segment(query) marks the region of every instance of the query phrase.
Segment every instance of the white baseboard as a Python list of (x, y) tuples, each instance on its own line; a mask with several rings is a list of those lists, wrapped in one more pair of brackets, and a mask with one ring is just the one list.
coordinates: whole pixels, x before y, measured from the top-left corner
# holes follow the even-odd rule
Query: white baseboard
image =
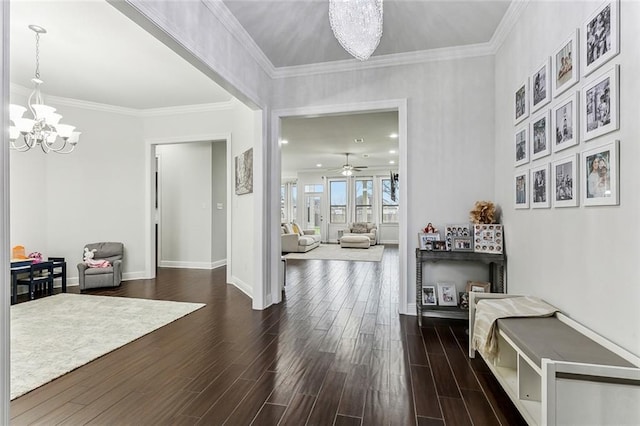
[(385, 241), (380, 241), (376, 244), (384, 245), (385, 244), (392, 244), (396, 245), (400, 243), (399, 242), (398, 240), (383, 240)]
[(244, 282), (240, 279), (234, 276), (231, 276), (231, 281), (232, 282), (228, 283), (233, 285), (241, 291), (251, 298), (252, 298), (252, 287), (248, 284)]
[(160, 261), (159, 267), (172, 268), (198, 269), (215, 269), (222, 266), (226, 266), (226, 259), (216, 261), (212, 262), (196, 262), (174, 261)]

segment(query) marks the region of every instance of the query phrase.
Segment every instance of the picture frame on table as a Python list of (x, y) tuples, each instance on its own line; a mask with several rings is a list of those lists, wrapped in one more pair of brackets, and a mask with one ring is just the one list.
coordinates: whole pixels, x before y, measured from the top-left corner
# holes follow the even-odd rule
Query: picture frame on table
[(582, 205), (587, 206), (619, 205), (619, 141), (615, 140), (605, 144), (586, 150), (581, 153), (582, 157), (581, 163), (582, 167), (581, 178)]
[(433, 246), (433, 251), (448, 251), (449, 249), (447, 248), (446, 241), (437, 240), (432, 242)]
[(619, 0), (608, 0), (601, 4), (596, 11), (583, 22), (581, 29), (582, 36), (581, 51), (581, 69), (584, 76), (587, 76), (618, 54), (620, 49), (619, 12)]
[(451, 283), (441, 283), (437, 283), (438, 301), (439, 306), (458, 306), (457, 296), (457, 292), (455, 284)]
[(525, 119), (529, 116), (529, 80), (528, 77), (525, 81), (518, 85), (514, 93), (514, 124), (516, 125)]
[(569, 37), (563, 41), (561, 45), (555, 50), (551, 58), (552, 71), (552, 84), (554, 97), (558, 97), (580, 80), (579, 65), (580, 50), (579, 39), (579, 30), (575, 29)]
[(529, 170), (525, 170), (516, 173), (514, 177), (515, 202), (514, 204), (516, 209), (529, 209), (529, 198), (528, 194), (529, 190)]
[(550, 155), (551, 151), (550, 134), (550, 115), (549, 110), (545, 110), (532, 118), (530, 124), (531, 161)]
[(553, 151), (557, 152), (578, 144), (579, 138), (578, 114), (579, 94), (577, 91), (561, 100), (553, 107), (551, 112)]
[(468, 310), (469, 308), (469, 293), (467, 292), (459, 292), (459, 305), (460, 309), (464, 310)]
[(438, 300), (436, 291), (436, 287), (433, 285), (422, 285), (422, 304), (427, 306), (432, 305), (438, 305)]
[(465, 223), (461, 224), (447, 224), (445, 227), (445, 233), (446, 249), (451, 251), (452, 247), (452, 238), (456, 236), (471, 236), (471, 228), (469, 223)]
[(462, 252), (474, 252), (473, 237), (471, 236), (452, 236), (451, 251)]
[(489, 282), (471, 281), (467, 281), (467, 283), (465, 291), (468, 292), (475, 292), (490, 293), (491, 291), (491, 283)]
[(531, 208), (550, 208), (550, 188), (551, 182), (549, 170), (549, 162), (531, 169)]
[(420, 250), (432, 250), (433, 246), (432, 242), (435, 241), (440, 240), (440, 233), (418, 233), (419, 245)]
[(617, 64), (607, 70), (585, 84), (581, 92), (581, 105), (583, 105), (580, 119), (582, 140), (587, 141), (605, 134), (619, 129), (619, 66)]
[(529, 146), (528, 129), (528, 125), (516, 130), (515, 137), (515, 167), (525, 164), (529, 163)]
[(504, 240), (503, 227), (501, 224), (474, 224), (474, 252), (483, 253), (502, 254), (503, 250), (503, 244)]
[(551, 166), (552, 188), (554, 192), (553, 197), (553, 206), (557, 208), (562, 207), (576, 207), (579, 205), (578, 178), (578, 154), (573, 155), (554, 161)]
[(531, 114), (548, 104), (551, 100), (551, 75), (550, 58), (548, 57), (537, 67), (536, 67), (530, 79), (531, 83), (530, 95), (531, 101)]

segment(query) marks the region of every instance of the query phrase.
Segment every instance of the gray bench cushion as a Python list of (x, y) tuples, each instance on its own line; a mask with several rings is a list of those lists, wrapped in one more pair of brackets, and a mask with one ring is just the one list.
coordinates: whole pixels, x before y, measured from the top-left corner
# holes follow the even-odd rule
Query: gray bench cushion
[(503, 331), (525, 354), (529, 358), (541, 368), (541, 358), (549, 358), (554, 360), (626, 367), (635, 367), (634, 365), (554, 317), (547, 317), (543, 318), (512, 318), (498, 319), (497, 323), (499, 330)]

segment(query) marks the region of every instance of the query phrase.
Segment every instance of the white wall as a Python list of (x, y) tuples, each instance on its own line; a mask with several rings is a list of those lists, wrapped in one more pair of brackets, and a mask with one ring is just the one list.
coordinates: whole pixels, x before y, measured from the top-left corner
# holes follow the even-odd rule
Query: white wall
[[(509, 292), (537, 295), (555, 305), (570, 316), (635, 354), (640, 356), (640, 285), (640, 267), (637, 260), (640, 250), (640, 194), (637, 189), (640, 175), (636, 160), (640, 157), (640, 122), (638, 118), (638, 100), (640, 96), (640, 57), (637, 53), (640, 37), (638, 28), (639, 2), (621, 1), (621, 53), (593, 74), (597, 75), (615, 64), (620, 64), (620, 130), (535, 161), (534, 165), (546, 163), (573, 153), (578, 153), (614, 139), (620, 140), (620, 206), (513, 210), (513, 182), (514, 172), (512, 143), (514, 135), (512, 99), (516, 85), (533, 71), (534, 67), (553, 52), (602, 2), (593, 2), (530, 2), (497, 54), (495, 61), (495, 116), (496, 128), (495, 147), (496, 199), (503, 209), (508, 265)], [(580, 90), (589, 75), (570, 90)], [(526, 169), (532, 165), (518, 167)]]
[(160, 145), (155, 148), (159, 158), (160, 218), (159, 224), (160, 256), (159, 266), (176, 267), (210, 268), (212, 264), (212, 243), (214, 239), (212, 228), (212, 143), (208, 142)]
[[(142, 135), (142, 126), (139, 119), (126, 115), (56, 104), (52, 100), (51, 104), (63, 114), (65, 122), (75, 124), (83, 133), (75, 152), (69, 155), (47, 154), (34, 150), (24, 153), (11, 151), (11, 245), (23, 244), (28, 252), (37, 250), (47, 256), (64, 256), (68, 263), (68, 275), (73, 281), (77, 276), (76, 263), (82, 261), (82, 250), (85, 244), (100, 241), (122, 241), (125, 247), (124, 278), (139, 278), (144, 268), (144, 204), (144, 185)], [(18, 94), (11, 99), (25, 104)]]
[[(274, 109), (285, 109), (311, 106), (334, 105), (402, 98), (408, 99), (408, 135), (407, 148), (409, 153), (406, 176), (400, 176), (401, 184), (406, 186), (410, 198), (402, 202), (408, 213), (407, 253), (408, 257), (407, 286), (407, 302), (415, 301), (415, 260), (414, 251), (417, 244), (417, 233), (429, 222), (442, 226), (448, 223), (468, 222), (468, 213), (476, 200), (493, 199), (494, 175), (494, 116), (492, 106), (494, 102), (494, 66), (492, 56), (431, 62), (422, 64), (278, 79), (274, 81)], [(432, 278), (454, 280), (462, 288), (467, 278), (486, 279), (487, 273), (483, 267), (470, 267), (461, 274), (449, 267), (439, 265), (433, 272)]]

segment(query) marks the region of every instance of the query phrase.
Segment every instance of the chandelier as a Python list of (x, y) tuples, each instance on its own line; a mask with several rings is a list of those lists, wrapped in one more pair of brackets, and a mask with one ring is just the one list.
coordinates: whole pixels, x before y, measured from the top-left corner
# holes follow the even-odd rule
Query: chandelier
[(368, 59), (378, 46), (383, 32), (383, 0), (330, 0), (329, 12), (330, 24), (336, 38), (346, 51), (359, 60), (364, 61)]
[(39, 48), (40, 34), (46, 33), (46, 29), (36, 25), (29, 25), (30, 29), (36, 33), (36, 60), (35, 77), (31, 80), (34, 85), (34, 90), (29, 96), (27, 104), (33, 118), (22, 117), (28, 109), (20, 105), (10, 104), (10, 119), (13, 124), (9, 126), (10, 140), (10, 147), (15, 150), (25, 152), (39, 145), (44, 153), (54, 152), (64, 154), (72, 152), (78, 142), (81, 133), (74, 131), (75, 127), (67, 124), (58, 124), (63, 115), (56, 113), (56, 109), (45, 104), (39, 86), (44, 82), (40, 79), (39, 62)]

